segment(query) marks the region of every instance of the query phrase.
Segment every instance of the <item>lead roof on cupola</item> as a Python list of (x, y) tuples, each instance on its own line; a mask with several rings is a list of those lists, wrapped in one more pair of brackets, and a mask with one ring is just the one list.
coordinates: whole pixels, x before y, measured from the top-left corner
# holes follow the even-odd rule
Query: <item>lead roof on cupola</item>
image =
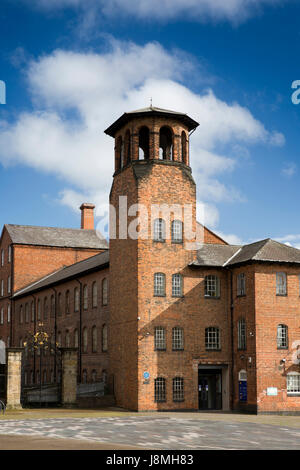
[(117, 131), (133, 119), (138, 117), (142, 117), (146, 115), (157, 116), (164, 116), (172, 118), (176, 117), (180, 121), (184, 123), (188, 128), (189, 131), (191, 131), (199, 126), (199, 123), (191, 118), (186, 114), (179, 112), (150, 106), (150, 107), (135, 110), (125, 113), (112, 124), (104, 131), (108, 136), (114, 137)]

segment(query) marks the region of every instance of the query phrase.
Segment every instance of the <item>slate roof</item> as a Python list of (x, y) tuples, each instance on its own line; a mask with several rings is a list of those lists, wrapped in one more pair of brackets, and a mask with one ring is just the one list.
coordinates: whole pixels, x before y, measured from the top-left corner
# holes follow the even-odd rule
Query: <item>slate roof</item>
[(242, 246), (209, 244), (201, 246), (197, 253), (197, 259), (189, 265), (191, 266), (208, 267), (223, 267), (256, 262), (286, 263), (295, 264), (300, 264), (300, 250), (286, 245), (270, 239), (266, 239), (254, 243)]
[(112, 124), (104, 131), (108, 136), (114, 137), (117, 131), (127, 123), (134, 118), (139, 117), (143, 117), (145, 114), (153, 116), (159, 116), (163, 115), (167, 117), (174, 118), (174, 115), (180, 121), (187, 125), (189, 132), (199, 126), (199, 123), (191, 118), (186, 114), (179, 112), (164, 109), (155, 107), (148, 107), (125, 113)]
[(44, 288), (47, 288), (77, 277), (81, 275), (100, 270), (109, 265), (109, 250), (91, 257), (87, 259), (71, 265), (62, 268), (23, 288), (16, 292), (13, 296), (14, 299), (21, 297), (25, 295), (31, 294)]
[(64, 247), (76, 248), (107, 249), (108, 245), (107, 241), (103, 238), (101, 234), (95, 230), (50, 227), (30, 226), (4, 224), (14, 244), (19, 244), (43, 246)]

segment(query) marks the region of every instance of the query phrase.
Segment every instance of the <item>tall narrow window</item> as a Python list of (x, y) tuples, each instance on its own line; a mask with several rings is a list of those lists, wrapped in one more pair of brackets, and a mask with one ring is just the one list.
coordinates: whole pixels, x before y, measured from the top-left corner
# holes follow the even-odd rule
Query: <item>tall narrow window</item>
[(65, 339), (65, 347), (69, 348), (71, 345), (70, 338), (70, 334), (69, 330), (66, 330)]
[(4, 266), (4, 249), (2, 249), (1, 252), (1, 266)]
[(219, 328), (213, 327), (209, 327), (205, 329), (205, 346), (207, 350), (220, 350), (220, 333)]
[(154, 390), (155, 402), (165, 402), (166, 400), (166, 382), (165, 378), (159, 377), (155, 379), (154, 384)]
[(243, 273), (239, 273), (237, 276), (237, 295), (240, 296), (244, 296), (246, 293), (246, 281), (245, 274)]
[(95, 353), (97, 352), (97, 329), (95, 325), (92, 329), (92, 352)]
[(177, 377), (173, 378), (173, 401), (176, 402), (180, 402), (184, 401), (184, 379), (181, 377)]
[(155, 350), (166, 350), (166, 332), (164, 327), (159, 326), (154, 328), (154, 344)]
[(70, 313), (70, 294), (69, 290), (67, 290), (65, 296), (65, 313), (68, 314)]
[(173, 243), (182, 243), (183, 239), (183, 237), (182, 222), (179, 220), (173, 220), (171, 226), (171, 238)]
[(86, 327), (84, 328), (83, 329), (82, 336), (83, 348), (83, 352), (86, 353), (87, 353), (88, 345), (88, 332)]
[(288, 349), (288, 329), (287, 325), (281, 324), (280, 323), (277, 327), (277, 348), (280, 349)]
[(125, 147), (125, 164), (129, 164), (131, 160), (131, 141), (130, 132), (128, 129), (125, 134), (125, 143), (124, 141)]
[(243, 350), (247, 349), (246, 348), (246, 323), (244, 318), (240, 318), (238, 321), (238, 349)]
[(61, 316), (62, 314), (62, 296), (60, 292), (58, 295), (58, 315)]
[(80, 295), (79, 290), (79, 288), (77, 287), (75, 287), (74, 292), (74, 311), (77, 312), (79, 311), (80, 298), (79, 293)]
[(44, 320), (47, 320), (48, 318), (48, 301), (47, 297), (45, 297), (44, 302)]
[(4, 309), (5, 308), (1, 307), (0, 316), (0, 324), (3, 325), (4, 323)]
[(117, 140), (116, 147), (116, 154), (115, 169), (116, 171), (121, 169), (122, 167), (122, 161), (121, 163), (122, 155), (122, 151), (123, 145), (122, 138), (120, 135)]
[(76, 329), (75, 328), (74, 335), (74, 347), (77, 348), (78, 348), (79, 342), (78, 330)]
[(7, 283), (7, 291), (9, 295), (11, 292), (11, 278), (12, 277), (8, 276)]
[(163, 273), (155, 273), (154, 276), (154, 296), (165, 296), (165, 274)]
[(187, 142), (186, 133), (183, 131), (181, 135), (181, 148), (182, 162), (186, 164), (187, 164)]
[(165, 242), (166, 236), (166, 231), (165, 222), (163, 219), (159, 218), (154, 220), (153, 231), (153, 240), (157, 242)]
[(179, 350), (183, 350), (184, 348), (184, 332), (183, 328), (179, 327), (174, 327), (172, 330), (172, 347), (173, 351)]
[(105, 306), (108, 304), (108, 282), (107, 278), (104, 278), (102, 281), (102, 305)]
[(12, 263), (11, 262), (12, 249), (11, 245), (9, 245), (8, 250), (8, 263)]
[(145, 159), (145, 160), (149, 159), (150, 154), (149, 141), (149, 129), (145, 126), (143, 126), (139, 131), (139, 160), (141, 160)]
[(218, 276), (214, 275), (208, 275), (206, 276), (205, 277), (205, 297), (209, 297), (218, 298), (220, 297), (220, 281)]
[(50, 308), (50, 314), (53, 319), (55, 316), (55, 296), (53, 295), (51, 295), (51, 298), (50, 303), (51, 301)]
[(11, 321), (11, 308), (10, 304), (8, 304), (7, 309), (7, 322), (10, 323)]
[(276, 295), (281, 296), (283, 296), (287, 295), (287, 277), (286, 273), (282, 272), (278, 272), (277, 274), (276, 272)]
[(23, 322), (23, 307), (21, 304), (19, 312), (19, 323), (22, 324)]
[(103, 325), (102, 330), (102, 351), (105, 352), (108, 350), (108, 336), (107, 325)]
[(169, 160), (173, 160), (173, 135), (171, 129), (165, 126), (164, 126), (160, 129), (159, 146), (159, 153), (160, 151), (159, 157), (160, 159)]
[(4, 280), (1, 280), (1, 296), (4, 296)]
[(83, 309), (86, 310), (88, 309), (88, 286), (86, 285), (84, 285), (83, 290)]
[(98, 296), (97, 283), (95, 282), (93, 282), (92, 287), (92, 305), (93, 307), (97, 307), (98, 301)]
[(38, 301), (38, 305), (37, 320), (40, 321), (41, 319), (41, 302), (39, 298)]
[(183, 279), (181, 274), (177, 273), (177, 274), (172, 275), (172, 296), (175, 297), (182, 297), (183, 295)]
[(27, 302), (25, 305), (25, 323), (29, 323), (29, 306)]

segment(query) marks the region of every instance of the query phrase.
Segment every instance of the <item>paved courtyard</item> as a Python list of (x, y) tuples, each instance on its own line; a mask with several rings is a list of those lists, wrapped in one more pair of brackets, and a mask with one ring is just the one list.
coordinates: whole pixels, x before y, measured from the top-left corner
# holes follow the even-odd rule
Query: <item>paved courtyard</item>
[(133, 446), (145, 449), (170, 450), (215, 449), (300, 449), (300, 427), (296, 425), (290, 426), (284, 426), (235, 420), (228, 415), (224, 420), (224, 416), (212, 415), (201, 418), (199, 414), (194, 418), (181, 415), (177, 417), (173, 415), (136, 416), (104, 417), (28, 419), (0, 419), (0, 449), (4, 448), (1, 443), (5, 436), (18, 436), (36, 438), (46, 438), (50, 440), (64, 439), (69, 442), (77, 441), (79, 448), (87, 443), (101, 444), (102, 448), (112, 448), (111, 445), (121, 448)]

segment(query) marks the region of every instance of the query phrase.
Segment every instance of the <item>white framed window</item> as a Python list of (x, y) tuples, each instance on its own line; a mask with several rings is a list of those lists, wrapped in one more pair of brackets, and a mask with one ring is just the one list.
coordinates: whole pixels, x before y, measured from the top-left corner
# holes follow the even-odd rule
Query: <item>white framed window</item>
[(237, 296), (245, 296), (246, 294), (246, 277), (244, 273), (239, 273), (237, 276)]
[(94, 283), (93, 281), (92, 288), (92, 307), (97, 307), (98, 301), (98, 292), (96, 280)]
[(108, 350), (108, 334), (107, 325), (103, 325), (102, 330), (102, 351), (105, 352)]
[(1, 266), (4, 266), (4, 249), (2, 249), (1, 252)]
[(165, 378), (159, 377), (155, 379), (154, 384), (154, 390), (155, 402), (162, 402), (166, 401), (166, 382)]
[(83, 340), (83, 352), (86, 353), (87, 353), (88, 345), (88, 334), (86, 326), (84, 329), (83, 327), (83, 334), (82, 332)]
[(242, 369), (244, 370), (240, 370), (239, 373), (238, 380), (241, 381), (247, 381), (247, 374), (246, 370)]
[(280, 349), (287, 349), (288, 347), (288, 329), (287, 325), (281, 324), (280, 323), (277, 327), (277, 348)]
[(182, 243), (183, 239), (183, 228), (182, 230), (183, 225), (181, 221), (179, 220), (173, 220), (171, 226), (171, 239), (173, 243)]
[(154, 296), (165, 296), (165, 287), (166, 283), (165, 282), (165, 274), (163, 273), (155, 273), (154, 276)]
[(219, 328), (215, 327), (209, 327), (205, 329), (205, 346), (207, 350), (220, 350), (220, 332)]
[(11, 245), (9, 245), (8, 250), (8, 263), (11, 263), (11, 259), (12, 249)]
[(86, 310), (88, 309), (88, 286), (86, 285), (84, 285), (83, 290), (83, 309)]
[(79, 288), (77, 287), (75, 287), (74, 292), (74, 311), (77, 312), (79, 311), (80, 297), (79, 292)]
[(177, 274), (172, 275), (172, 296), (175, 297), (182, 297), (183, 293), (183, 279), (181, 274), (177, 273)]
[(155, 350), (166, 350), (166, 332), (164, 327), (159, 326), (154, 328), (154, 346)]
[(104, 278), (102, 281), (102, 305), (104, 306), (108, 305), (108, 282), (107, 278)]
[(184, 401), (184, 379), (181, 377), (177, 377), (173, 378), (173, 401), (176, 402), (180, 402)]
[(4, 296), (4, 280), (1, 280), (1, 296)]
[(287, 374), (287, 394), (290, 395), (299, 395), (300, 397), (300, 373), (296, 372), (291, 372)]
[(7, 323), (10, 323), (11, 319), (11, 309), (10, 304), (8, 304), (7, 309)]
[(205, 277), (205, 297), (215, 298), (219, 298), (220, 296), (220, 280), (218, 276), (214, 275), (208, 275), (206, 276)]
[(97, 352), (97, 329), (95, 325), (92, 329), (92, 352), (95, 353)]
[(166, 233), (165, 222), (163, 219), (159, 218), (154, 220), (153, 229), (153, 240), (159, 242), (164, 242), (166, 237)]
[(240, 318), (238, 321), (238, 349), (243, 350), (247, 349), (246, 348), (246, 322), (244, 318)]
[(0, 313), (0, 324), (3, 325), (4, 323), (4, 309), (2, 306)]
[(282, 272), (278, 272), (277, 274), (276, 272), (276, 295), (281, 296), (283, 296), (287, 295), (287, 277), (286, 273)]
[(12, 277), (8, 276), (7, 283), (7, 291), (9, 295), (11, 292), (11, 278)]
[(183, 350), (184, 348), (184, 332), (183, 328), (179, 327), (174, 327), (172, 330), (172, 347), (173, 351), (178, 350)]

